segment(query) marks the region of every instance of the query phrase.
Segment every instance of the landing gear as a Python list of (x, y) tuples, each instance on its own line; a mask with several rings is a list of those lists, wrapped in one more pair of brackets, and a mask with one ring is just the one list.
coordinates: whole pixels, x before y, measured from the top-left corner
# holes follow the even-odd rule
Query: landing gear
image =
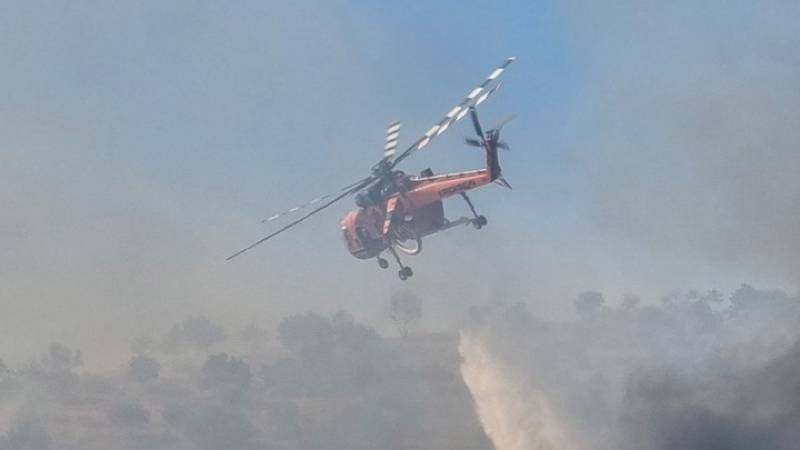
[(475, 219), (471, 219), (470, 221), (475, 229), (480, 229), (485, 226), (486, 226), (488, 222), (485, 216), (481, 215), (478, 215), (471, 200), (465, 192), (462, 192), (461, 195), (464, 199), (468, 205)]
[(404, 281), (412, 276), (413, 276), (413, 272), (411, 268), (407, 266), (401, 269), (398, 273), (399, 278)]
[(411, 268), (407, 266), (404, 266), (397, 253), (393, 246), (388, 249), (395, 259), (400, 269), (398, 273), (399, 278), (404, 281), (409, 278), (413, 276), (413, 272)]
[(488, 223), (488, 222), (485, 216), (481, 215), (470, 221), (475, 229), (480, 229)]
[(386, 259), (379, 256), (378, 255), (377, 260), (378, 265), (381, 269), (385, 269), (388, 268), (389, 264), (389, 263)]

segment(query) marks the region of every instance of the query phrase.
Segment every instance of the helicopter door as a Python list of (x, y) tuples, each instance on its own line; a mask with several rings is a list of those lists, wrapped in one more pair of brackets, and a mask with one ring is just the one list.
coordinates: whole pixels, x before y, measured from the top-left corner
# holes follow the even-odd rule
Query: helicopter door
[(434, 233), (443, 227), (445, 223), (443, 204), (442, 201), (437, 201), (421, 208), (411, 211), (413, 215), (413, 227), (416, 234), (420, 237)]

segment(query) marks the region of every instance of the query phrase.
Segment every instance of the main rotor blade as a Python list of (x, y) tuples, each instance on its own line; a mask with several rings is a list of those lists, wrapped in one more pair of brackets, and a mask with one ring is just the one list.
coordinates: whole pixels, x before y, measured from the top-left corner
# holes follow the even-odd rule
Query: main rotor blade
[(497, 90), (499, 89), (502, 84), (502, 82), (498, 82), (493, 88), (486, 92), (478, 98), (473, 106), (473, 107), (477, 107), (478, 106), (482, 103)]
[(363, 180), (359, 180), (332, 193), (321, 196), (303, 204), (295, 206), (286, 210), (277, 213), (265, 219), (261, 220), (261, 223), (267, 223), (273, 221), (286, 215), (300, 211), (310, 206), (332, 197), (338, 193), (346, 191), (363, 182)]
[(412, 153), (423, 148), (430, 143), (430, 141), (444, 132), (454, 123), (468, 114), (469, 108), (483, 102), (491, 94), (497, 89), (498, 85), (495, 85), (491, 90), (485, 91), (488, 86), (500, 77), (507, 67), (517, 59), (514, 57), (510, 57), (500, 66), (493, 71), (482, 84), (470, 91), (464, 99), (456, 106), (451, 109), (443, 119), (442, 119), (409, 147), (396, 157), (392, 164), (391, 168), (393, 168)]
[(225, 259), (230, 260), (248, 251), (275, 236), (291, 228), (342, 199), (362, 189), (367, 186), (375, 180), (374, 176), (370, 176), (353, 185), (350, 189), (345, 191), (301, 217), (291, 222), (263, 238), (243, 249), (238, 251), (230, 256)]
[(383, 159), (386, 160), (391, 160), (395, 152), (397, 146), (401, 124), (399, 121), (395, 121), (390, 123), (386, 131), (386, 143), (385, 143)]

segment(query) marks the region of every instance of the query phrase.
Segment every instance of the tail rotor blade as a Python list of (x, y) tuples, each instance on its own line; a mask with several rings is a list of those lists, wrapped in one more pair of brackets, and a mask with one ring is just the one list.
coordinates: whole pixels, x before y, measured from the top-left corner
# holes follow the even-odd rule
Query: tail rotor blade
[(470, 107), (469, 111), (473, 124), (476, 133), (481, 139), (481, 140), (485, 141), (485, 137), (477, 116), (476, 109), (475, 111), (474, 107)]
[(465, 143), (470, 146), (477, 147), (482, 147), (483, 145), (480, 141), (474, 138), (465, 138)]
[(512, 114), (498, 123), (494, 128), (494, 129), (498, 131), (498, 132), (502, 130), (503, 127), (513, 120), (519, 116), (516, 114)]

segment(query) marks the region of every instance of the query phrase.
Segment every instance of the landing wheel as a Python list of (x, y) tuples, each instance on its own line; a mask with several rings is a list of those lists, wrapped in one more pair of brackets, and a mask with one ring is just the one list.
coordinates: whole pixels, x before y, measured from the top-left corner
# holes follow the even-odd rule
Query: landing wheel
[(472, 223), (473, 225), (476, 229), (480, 229), (484, 226), (487, 225), (488, 222), (485, 216), (481, 215), (474, 219)]
[(398, 273), (399, 278), (404, 281), (409, 278), (413, 276), (413, 272), (411, 268), (407, 266), (404, 266)]
[(388, 268), (389, 264), (387, 260), (381, 257), (377, 257), (377, 262), (379, 266), (381, 269), (385, 269)]

